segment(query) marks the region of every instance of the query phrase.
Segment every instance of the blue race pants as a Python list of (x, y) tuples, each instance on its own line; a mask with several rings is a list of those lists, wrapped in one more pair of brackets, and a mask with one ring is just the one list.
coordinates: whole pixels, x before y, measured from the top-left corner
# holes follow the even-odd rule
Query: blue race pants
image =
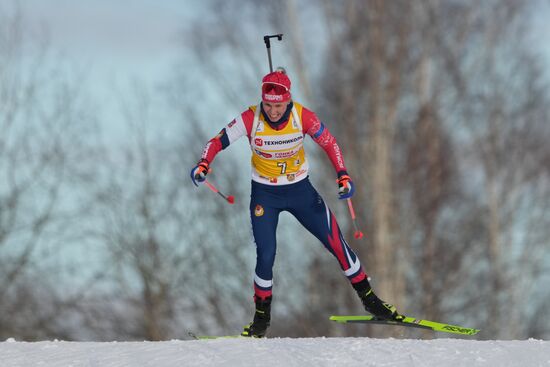
[(323, 243), (325, 247), (338, 261), (342, 270), (353, 285), (361, 281), (367, 277), (358, 258), (343, 237), (335, 217), (307, 178), (296, 183), (287, 185), (277, 186), (266, 185), (252, 181), (250, 208), (253, 235), (256, 244), (257, 256), (254, 281), (255, 298), (264, 299), (272, 295), (273, 277), (273, 268), (276, 251), (276, 231), (280, 212), (285, 211), (290, 213), (312, 234)]

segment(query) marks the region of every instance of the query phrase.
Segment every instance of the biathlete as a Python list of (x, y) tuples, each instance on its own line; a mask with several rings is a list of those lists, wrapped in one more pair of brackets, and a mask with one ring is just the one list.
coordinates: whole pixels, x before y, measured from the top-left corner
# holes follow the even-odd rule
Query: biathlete
[(247, 136), (252, 152), (251, 164), (252, 172), (250, 214), (257, 255), (254, 279), (254, 301), (256, 306), (253, 321), (245, 327), (241, 335), (251, 337), (264, 337), (269, 326), (272, 298), (273, 268), (276, 251), (276, 232), (279, 215), (282, 211), (288, 211), (310, 232), (323, 243), (325, 247), (338, 261), (342, 270), (361, 299), (366, 311), (380, 318), (399, 320), (403, 318), (394, 306), (379, 299), (373, 291), (359, 259), (344, 239), (335, 217), (308, 179), (308, 163), (304, 149), (304, 138), (307, 134), (326, 152), (337, 174), (340, 200), (350, 198), (354, 192), (354, 184), (347, 172), (342, 153), (334, 137), (313, 112), (291, 99), (291, 81), (282, 69), (266, 75), (262, 80), (261, 90), (262, 100), (259, 105), (251, 106), (233, 120), (206, 144), (199, 162), (191, 171), (190, 175), (194, 184), (204, 182), (210, 166), (218, 153), (243, 136)]

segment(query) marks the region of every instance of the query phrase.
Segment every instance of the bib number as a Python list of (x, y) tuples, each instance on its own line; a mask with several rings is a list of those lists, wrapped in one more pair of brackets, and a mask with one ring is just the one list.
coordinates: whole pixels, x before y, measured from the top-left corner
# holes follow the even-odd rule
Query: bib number
[(278, 161), (277, 166), (281, 168), (281, 174), (285, 174), (286, 173), (287, 163), (285, 162), (279, 162)]

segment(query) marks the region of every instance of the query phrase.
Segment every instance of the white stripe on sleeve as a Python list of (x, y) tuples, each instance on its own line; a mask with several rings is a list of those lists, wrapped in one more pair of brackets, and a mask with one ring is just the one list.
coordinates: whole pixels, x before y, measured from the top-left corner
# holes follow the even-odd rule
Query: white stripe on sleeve
[(241, 137), (247, 135), (247, 132), (245, 124), (242, 118), (242, 115), (240, 115), (237, 117), (226, 126), (226, 133), (230, 144), (237, 140)]

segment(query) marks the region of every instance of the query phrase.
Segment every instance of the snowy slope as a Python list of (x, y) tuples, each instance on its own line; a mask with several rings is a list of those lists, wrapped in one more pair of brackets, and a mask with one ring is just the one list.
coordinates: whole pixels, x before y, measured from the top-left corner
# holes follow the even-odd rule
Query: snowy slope
[(0, 343), (0, 367), (32, 367), (36, 366), (51, 367), (105, 367), (148, 366), (152, 367), (193, 366), (259, 366), (263, 367), (278, 366), (347, 366), (415, 366), (419, 367), (432, 366), (522, 366), (550, 366), (550, 341), (531, 340), (519, 341), (481, 341), (454, 339), (410, 340), (359, 338), (310, 338), (296, 339), (283, 338), (279, 339), (235, 339), (195, 341), (87, 343), (78, 342), (40, 342), (32, 343), (9, 341)]

